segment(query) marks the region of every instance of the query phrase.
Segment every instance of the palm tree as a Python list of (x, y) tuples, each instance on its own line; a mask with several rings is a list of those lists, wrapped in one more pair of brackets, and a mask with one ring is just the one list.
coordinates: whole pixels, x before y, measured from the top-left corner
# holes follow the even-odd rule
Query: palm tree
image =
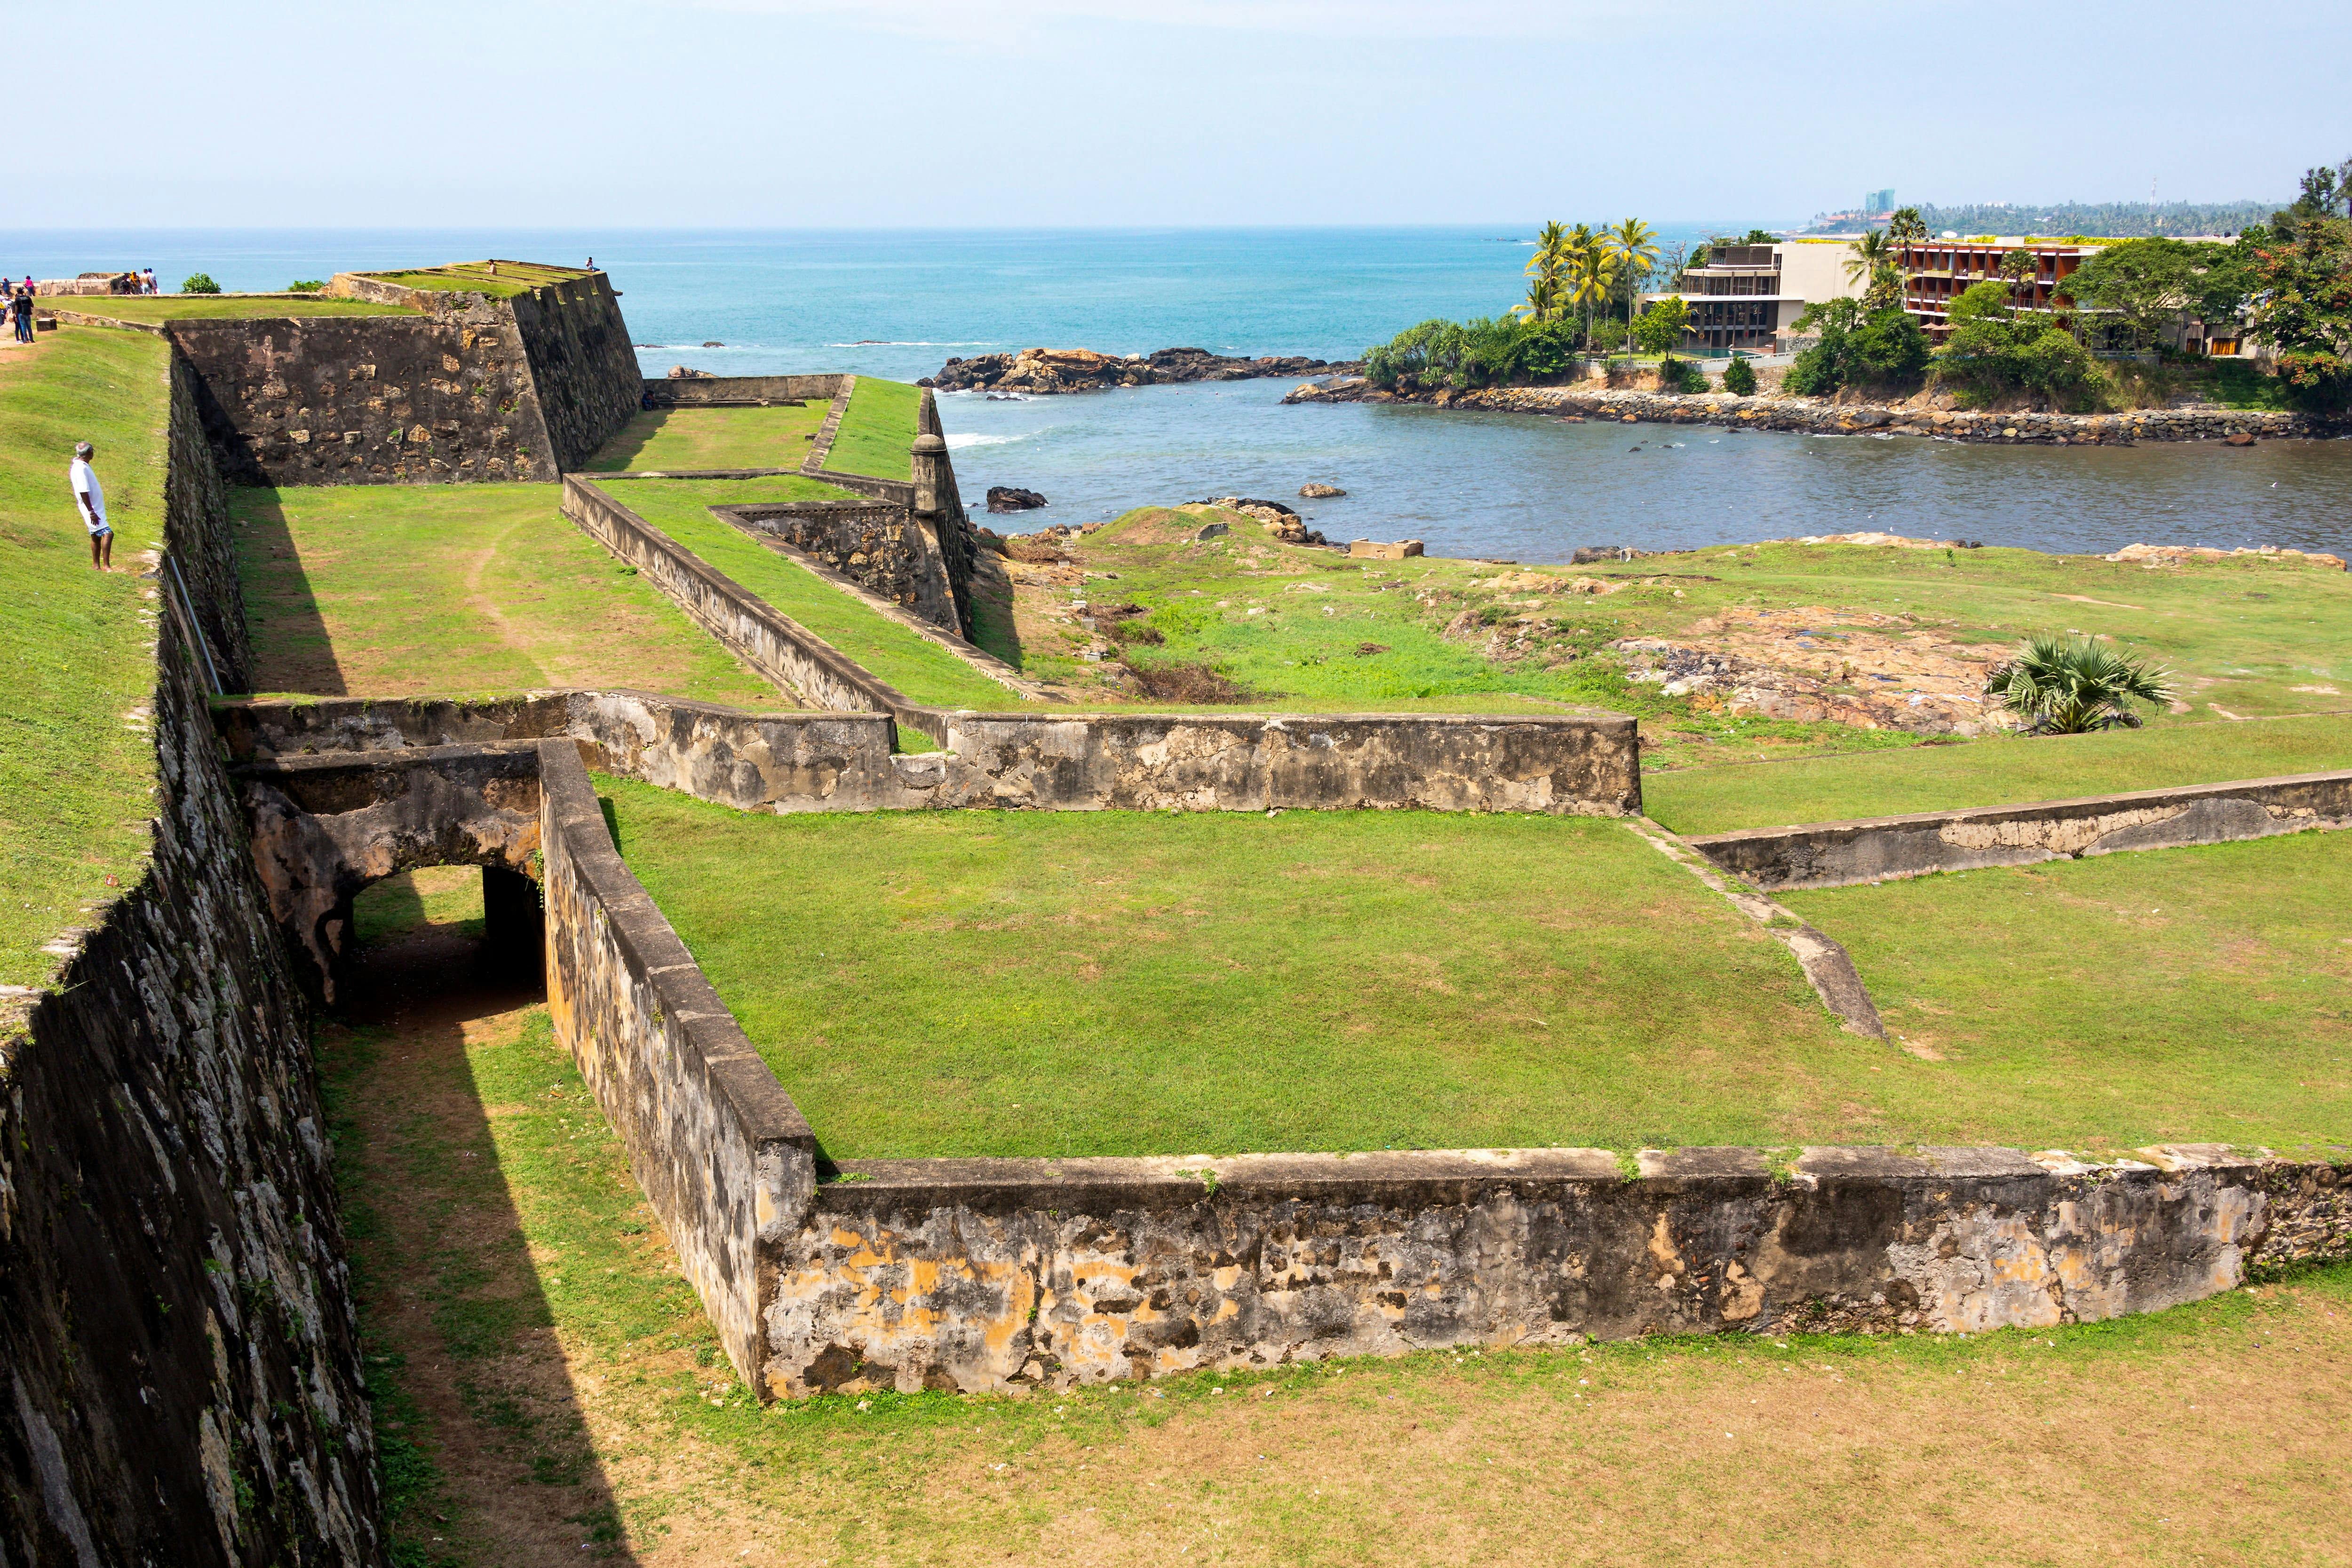
[(2133, 701), (2166, 702), (2174, 695), (2168, 671), (2109, 649), (2095, 640), (2077, 641), (2054, 636), (2032, 638), (2012, 658), (1991, 671), (1984, 693), (2000, 706), (2027, 718), (2030, 733), (2079, 733), (2119, 726), (2137, 728), (2143, 722), (2128, 705)]
[(1567, 277), (1569, 303), (1583, 308), (1585, 319), (1585, 347), (1591, 348), (1592, 309), (1596, 303), (1603, 303), (1612, 295), (1615, 279), (1615, 266), (1611, 254), (1597, 243), (1588, 243), (1576, 252)]
[(1512, 308), (1514, 315), (1526, 315), (1538, 323), (1548, 321), (1556, 314), (1565, 289), (1565, 277), (1570, 262), (1569, 246), (1570, 237), (1563, 225), (1555, 220), (1545, 224), (1539, 233), (1537, 246), (1525, 268), (1530, 279), (1528, 301)]
[(1928, 238), (1928, 232), (1923, 216), (1916, 207), (1906, 206), (1892, 214), (1886, 226), (1886, 231), (1891, 240), (1898, 246), (1923, 243)]
[(1628, 325), (1630, 333), (1638, 288), (1658, 255), (1655, 231), (1637, 218), (1629, 218), (1603, 232), (1602, 243), (1628, 288)]
[(2039, 269), (2038, 260), (2030, 250), (2017, 249), (2004, 253), (1999, 267), (1999, 275), (2010, 283), (2013, 303), (2021, 308), (2032, 304), (2032, 283)]
[(1900, 282), (1895, 262), (1897, 248), (1887, 229), (1872, 229), (1849, 243), (1849, 254), (1843, 263), (1845, 277), (1849, 284), (1867, 280), (1863, 295), (1866, 307), (1874, 310), (1885, 308), (1899, 300)]

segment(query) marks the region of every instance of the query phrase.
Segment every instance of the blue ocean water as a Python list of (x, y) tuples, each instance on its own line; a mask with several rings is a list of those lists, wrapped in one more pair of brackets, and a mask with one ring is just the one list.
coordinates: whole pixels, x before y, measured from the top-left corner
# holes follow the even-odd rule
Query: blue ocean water
[[(1331, 538), (1422, 536), (1433, 552), (1549, 562), (1591, 543), (1655, 548), (1866, 529), (2066, 551), (2109, 551), (2134, 542), (2343, 549), (2352, 541), (2352, 444), (2289, 442), (2227, 451), (2209, 444), (2063, 449), (1612, 426), (1404, 407), (1279, 405), (1287, 384), (1255, 382), (1008, 402), (955, 394), (940, 401), (963, 491), (975, 502), (991, 484), (1042, 490), (1054, 504), (1018, 526), (1114, 516), (1132, 506), (1237, 493), (1284, 498), (1310, 479), (1340, 484), (1348, 497), (1301, 506)], [(1136, 353), (1172, 345), (1342, 359), (1421, 319), (1499, 313), (1520, 295), (1530, 224), (1475, 228), (888, 232), (194, 231), (0, 234), (0, 271), (16, 278), (152, 265), (168, 287), (201, 269), (229, 289), (279, 289), (294, 279), (491, 256), (599, 264), (611, 275), (649, 375), (680, 363), (725, 374), (838, 369), (908, 380), (935, 372), (947, 357), (1045, 345)], [(1706, 226), (1660, 225), (1665, 244), (1702, 237)]]

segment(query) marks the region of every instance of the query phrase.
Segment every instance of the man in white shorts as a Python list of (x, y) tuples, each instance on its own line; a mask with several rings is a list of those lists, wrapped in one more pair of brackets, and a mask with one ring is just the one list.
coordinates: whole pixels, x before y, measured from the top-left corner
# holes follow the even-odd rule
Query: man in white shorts
[(69, 484), (89, 531), (93, 566), (102, 571), (110, 571), (113, 532), (107, 519), (102, 488), (90, 464), (95, 453), (93, 445), (86, 441), (77, 445), (75, 457), (69, 468)]

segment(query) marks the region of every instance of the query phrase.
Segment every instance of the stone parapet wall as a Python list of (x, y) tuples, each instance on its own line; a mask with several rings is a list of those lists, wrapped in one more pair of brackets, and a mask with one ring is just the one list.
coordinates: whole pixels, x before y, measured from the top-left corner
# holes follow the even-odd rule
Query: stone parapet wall
[(563, 481), (563, 513), (621, 561), (632, 565), (758, 673), (815, 707), (849, 712), (877, 712), (938, 740), (942, 728), (937, 710), (918, 705), (681, 546), (600, 489), (573, 476)]
[(714, 510), (751, 531), (780, 540), (896, 607), (961, 638), (961, 627), (947, 557), (931, 528), (909, 510), (887, 502), (820, 501), (741, 505)]
[(1636, 721), (1628, 716), (1092, 714), (1066, 717), (957, 714), (947, 719), (946, 804), (1055, 809), (1220, 810), (1397, 808), (1624, 815), (1641, 811)]
[(616, 855), (589, 781), (571, 742), (541, 742), (543, 893), (547, 915), (546, 994), (555, 1035), (575, 1060), (627, 1153), (632, 1167), (737, 1371), (751, 1384), (768, 1358), (761, 1310), (815, 1186), (815, 1141), (806, 1123), (653, 902)]
[(1694, 424), (1821, 434), (1874, 433), (2007, 444), (2116, 445), (2138, 441), (2307, 438), (2343, 436), (2349, 427), (2345, 422), (2300, 413), (2203, 407), (2093, 415), (1946, 410), (1774, 395), (1742, 397), (1718, 393), (1691, 395), (1561, 386), (1398, 392), (1381, 391), (1359, 379), (1302, 385), (1284, 399), (1285, 403), (1415, 402), (1435, 406), (1608, 420)]
[(167, 541), (174, 542), (168, 553), (167, 576), (185, 612), (194, 616), (197, 632), (212, 661), (203, 674), (216, 678), (218, 690), (239, 691), (249, 689), (254, 664), (225, 485), (202, 425), (199, 379), (187, 361), (175, 352), (170, 358), (170, 392), (163, 510)]
[(751, 406), (796, 402), (829, 402), (845, 389), (844, 384), (851, 378), (838, 374), (766, 376), (642, 377), (638, 393), (644, 406), (654, 408), (705, 406)]
[[(325, 1122), (312, 1075), (306, 1010), (252, 871), (245, 821), (220, 765), (198, 655), (167, 617), (156, 622), (157, 683), (152, 709), (157, 771), (147, 864), (89, 929), (61, 935), (56, 984), (37, 993), (0, 993), (0, 1559), (14, 1563), (386, 1563), (374, 1445)], [(209, 564), (227, 558), (215, 479), (184, 470), (204, 446), (189, 428), (191, 400), (173, 397), (165, 488), (166, 551), (186, 569), (195, 618), (228, 644), (236, 612)]]
[(1887, 879), (2120, 852), (2243, 840), (2311, 829), (2352, 827), (2352, 770), (1991, 807), (1692, 837), (1685, 841), (1727, 870), (1764, 889), (1837, 887)]
[(1454, 1345), (1544, 1345), (1664, 1332), (1988, 1330), (2098, 1320), (2191, 1301), (2240, 1284), (2251, 1268), (2352, 1249), (2352, 1191), (2336, 1165), (2249, 1158), (2204, 1146), (2165, 1149), (2103, 1166), (1998, 1149), (1811, 1149), (1780, 1173), (1752, 1149), (1646, 1151), (1628, 1161), (1602, 1150), (1549, 1150), (1132, 1160), (849, 1162), (818, 1191), (765, 1310), (771, 1355), (761, 1383), (771, 1394), (1078, 1384)]
[(529, 363), (540, 412), (559, 470), (583, 468), (640, 412), (643, 380), (616, 296), (604, 274), (591, 273), (530, 289), (507, 302)]

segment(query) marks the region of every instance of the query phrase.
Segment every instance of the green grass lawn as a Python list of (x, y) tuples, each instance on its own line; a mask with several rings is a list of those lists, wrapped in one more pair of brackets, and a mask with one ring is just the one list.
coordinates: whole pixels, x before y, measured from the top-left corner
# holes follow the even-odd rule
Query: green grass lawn
[(2352, 713), (2223, 721), (2076, 736), (2011, 737), (1866, 753), (1649, 773), (1643, 778), (1644, 807), (1652, 817), (1681, 834), (1706, 834), (1795, 824), (2027, 802), (2241, 779), (2352, 768)]
[(2211, 1141), (2282, 1150), (2352, 1143), (2352, 834), (2316, 834), (1975, 871), (1854, 888), (1782, 894), (1783, 901), (1847, 945), (1891, 1032), (1940, 1060), (1908, 1062), (1883, 1075), (1885, 1114), (1922, 1142), (2129, 1147), (2170, 1141)]
[[(81, 920), (83, 908), (132, 885), (146, 857), (155, 763), (151, 731), (126, 718), (152, 700), (156, 672), (137, 556), (162, 540), (168, 345), (152, 334), (64, 326), (32, 346), (0, 353), (0, 985), (44, 985), (58, 962), (37, 950)], [(66, 484), (74, 443), (91, 440), (115, 537), (113, 575), (91, 569), (86, 533)]]
[(641, 412), (586, 465), (591, 472), (729, 468), (796, 468), (806, 458), (810, 441), (824, 421), (829, 404), (820, 398), (802, 406), (680, 408)]
[(913, 385), (866, 376), (859, 376), (824, 467), (831, 471), (899, 480), (911, 479), (910, 447), (915, 438), (922, 390)]
[(248, 617), (262, 690), (371, 697), (476, 694), (530, 689), (627, 687), (757, 709), (790, 706), (789, 699), (742, 666), (661, 593), (618, 563), (562, 515), (557, 485), (347, 486), (232, 491)]
[[(1948, 552), (1782, 544), (1702, 550), (1601, 566), (1509, 568), (1458, 560), (1345, 563), (1326, 551), (1278, 546), (1246, 517), (1223, 539), (1184, 543), (1209, 510), (1143, 508), (1079, 542), (1076, 552), (1089, 574), (1088, 598), (1138, 604), (1160, 643), (1133, 650), (1134, 661), (1203, 663), (1257, 696), (1247, 706), (1302, 705), (1362, 710), (1464, 697), (1493, 708), (1545, 702), (1607, 708), (1641, 716), (1651, 767), (1915, 745), (1920, 737), (1906, 731), (1766, 719), (1629, 681), (1612, 642), (1636, 637), (1706, 642), (1725, 615), (1760, 610), (1878, 624), (1891, 640), (1918, 637), (1996, 658), (2037, 631), (2098, 633), (2172, 669), (2189, 712), (2150, 715), (2155, 729), (2224, 717), (2311, 712), (2352, 706), (2352, 574), (2251, 558), (2168, 570), (2009, 549)], [(1023, 668), (1045, 679), (1071, 679), (1077, 632), (1029, 613), (1022, 616)], [(1606, 595), (1562, 591), (1578, 577), (1614, 585)]]
[(422, 314), (415, 307), (320, 296), (261, 299), (194, 295), (161, 295), (118, 297), (59, 297), (41, 301), (44, 306), (129, 321), (146, 322), (205, 319), (257, 319), (415, 315)]
[(993, 711), (1022, 707), (1022, 698), (955, 656), (757, 542), (741, 530), (710, 514), (710, 506), (842, 498), (848, 493), (810, 479), (775, 477), (745, 480), (642, 480), (612, 483), (606, 492), (710, 565), (812, 631), (915, 702)]
[(494, 277), (481, 263), (457, 263), (437, 268), (364, 274), (376, 280), (426, 290), (478, 292), (492, 298), (511, 298), (530, 289), (587, 276), (583, 269), (514, 262), (502, 262)]
[(811, 1121), (831, 1157), (1130, 1154), (1444, 1147), (1839, 1142), (1856, 1128), (1844, 1109), (1899, 1063), (1892, 1052), (1834, 1029), (1786, 951), (1621, 824), (1589, 819), (1365, 812), (1207, 815), (952, 813), (813, 817), (754, 816), (621, 781), (600, 780), (625, 857)]
[(1961, 1336), (1692, 1335), (1562, 1348), (1445, 1352), (1183, 1375), (1025, 1397), (887, 1393), (756, 1405), (734, 1379), (612, 1131), (540, 1007), (460, 994), (375, 1022), (323, 1026), (319, 1049), (386, 1484), (394, 1560), (453, 1568), (578, 1561), (938, 1563), (1079, 1557), (1100, 1564), (1278, 1563), (1292, 1568), (1688, 1561), (1757, 1568), (1793, 1562), (2315, 1563), (2352, 1554), (2352, 1522), (2340, 1504), (2346, 1370), (2352, 1350), (2352, 1264), (2116, 1321)]

